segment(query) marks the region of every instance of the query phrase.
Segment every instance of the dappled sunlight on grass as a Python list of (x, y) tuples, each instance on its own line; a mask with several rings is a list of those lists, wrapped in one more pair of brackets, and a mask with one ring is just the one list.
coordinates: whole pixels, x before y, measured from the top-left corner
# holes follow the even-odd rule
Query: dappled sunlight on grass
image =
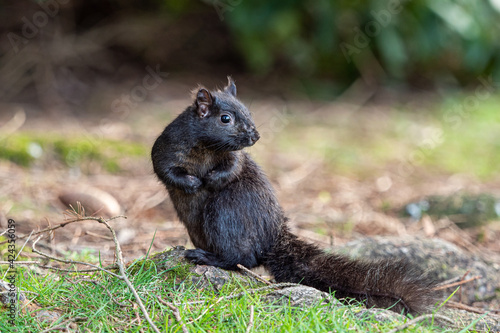
[(123, 160), (129, 158), (147, 158), (149, 152), (149, 148), (142, 144), (134, 142), (127, 142), (114, 140), (103, 138), (98, 139), (88, 136), (82, 134), (69, 137), (65, 137), (60, 134), (46, 133), (17, 132), (2, 140), (3, 144), (0, 148), (0, 159), (5, 159), (25, 167), (29, 167), (35, 164), (53, 164), (55, 161), (63, 167), (79, 167), (85, 172), (89, 172), (96, 169), (101, 169), (107, 172), (116, 173), (127, 169), (126, 165)]

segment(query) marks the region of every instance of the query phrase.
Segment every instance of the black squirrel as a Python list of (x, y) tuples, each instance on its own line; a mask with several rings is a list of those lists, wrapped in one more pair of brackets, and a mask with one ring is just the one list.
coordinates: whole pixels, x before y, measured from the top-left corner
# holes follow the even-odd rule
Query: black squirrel
[(228, 77), (229, 84), (222, 90), (210, 91), (202, 87), (198, 89), (194, 102), (164, 129), (152, 148), (153, 170), (166, 187), (179, 217), (197, 249), (185, 250), (185, 257), (197, 264), (210, 265), (230, 270), (237, 270), (237, 263), (250, 268), (263, 265), (271, 272), (277, 282), (293, 282), (311, 286), (323, 291), (335, 291), (335, 296), (341, 299), (350, 298), (365, 301), (366, 305), (392, 309), (397, 312), (417, 314), (427, 312), (436, 300), (432, 289), (434, 282), (428, 279), (417, 269), (406, 261), (391, 259), (372, 262), (351, 259), (346, 256), (335, 254), (327, 254), (318, 248), (299, 239), (289, 231), (287, 220), (268, 179), (261, 169), (243, 149), (253, 145), (260, 137), (248, 109), (236, 98), (236, 84)]

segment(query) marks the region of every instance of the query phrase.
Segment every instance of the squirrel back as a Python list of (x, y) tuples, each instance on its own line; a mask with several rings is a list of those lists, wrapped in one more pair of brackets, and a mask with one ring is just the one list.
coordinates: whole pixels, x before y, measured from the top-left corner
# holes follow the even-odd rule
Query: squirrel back
[(185, 226), (196, 249), (186, 250), (185, 256), (195, 263), (214, 266), (237, 271), (237, 263), (250, 268), (262, 265), (268, 268), (278, 282), (297, 282), (325, 291), (335, 291), (337, 298), (349, 297), (366, 302), (368, 306), (377, 306), (407, 313), (419, 313), (427, 311), (435, 301), (432, 292), (433, 282), (428, 280), (408, 262), (387, 260), (372, 262), (351, 259), (337, 254), (327, 254), (316, 247), (299, 239), (289, 231), (285, 215), (265, 174), (243, 149), (252, 145), (260, 138), (249, 111), (236, 97), (236, 86), (229, 77), (229, 84), (221, 91), (210, 91), (200, 87), (193, 103), (164, 129), (152, 148), (152, 158), (154, 170), (167, 189), (180, 220)]

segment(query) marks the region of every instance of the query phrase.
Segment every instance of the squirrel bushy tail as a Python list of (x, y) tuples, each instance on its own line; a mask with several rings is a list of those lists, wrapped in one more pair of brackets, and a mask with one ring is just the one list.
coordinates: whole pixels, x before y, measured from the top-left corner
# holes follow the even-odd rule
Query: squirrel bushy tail
[(388, 260), (366, 261), (359, 259), (355, 260), (343, 255), (327, 253), (313, 245), (301, 240), (285, 228), (269, 254), (264, 264), (270, 271), (278, 282), (290, 282), (303, 284), (327, 292), (335, 291), (335, 297), (339, 299), (350, 298), (365, 302), (368, 307), (390, 308), (394, 311), (415, 314), (428, 312), (430, 308), (435, 302), (436, 298), (431, 288), (436, 284), (424, 275), (420, 270), (406, 261), (393, 259)]

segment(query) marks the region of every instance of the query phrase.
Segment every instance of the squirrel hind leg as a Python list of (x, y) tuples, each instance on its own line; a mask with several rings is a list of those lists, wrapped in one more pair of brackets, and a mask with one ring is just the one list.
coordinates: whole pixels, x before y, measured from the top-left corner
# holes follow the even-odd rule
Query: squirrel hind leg
[(185, 258), (196, 264), (203, 265), (208, 265), (217, 267), (228, 270), (239, 270), (236, 264), (240, 264), (248, 268), (252, 268), (257, 266), (257, 260), (254, 258), (249, 256), (240, 258), (241, 257), (221, 257), (211, 252), (206, 251), (198, 248), (194, 249), (186, 250), (184, 254)]

